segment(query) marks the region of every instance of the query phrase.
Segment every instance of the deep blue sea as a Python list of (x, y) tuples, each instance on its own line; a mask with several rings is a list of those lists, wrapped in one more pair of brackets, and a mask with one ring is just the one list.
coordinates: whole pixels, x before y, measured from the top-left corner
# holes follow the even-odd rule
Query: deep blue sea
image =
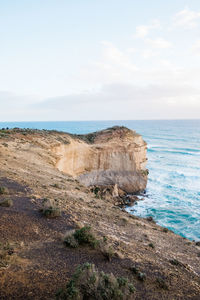
[(128, 210), (133, 214), (144, 217), (149, 216), (153, 216), (157, 223), (170, 229), (179, 234), (192, 240), (200, 240), (200, 120), (165, 120), (161, 121), (94, 121), (80, 122), (76, 121), (72, 122), (22, 122), (4, 123), (0, 122), (0, 128), (5, 127), (35, 128), (40, 129), (52, 129), (74, 133), (87, 133), (102, 129), (116, 125), (123, 125), (135, 130), (142, 135), (148, 144), (148, 161), (149, 177), (146, 195), (143, 201), (139, 201), (135, 206)]

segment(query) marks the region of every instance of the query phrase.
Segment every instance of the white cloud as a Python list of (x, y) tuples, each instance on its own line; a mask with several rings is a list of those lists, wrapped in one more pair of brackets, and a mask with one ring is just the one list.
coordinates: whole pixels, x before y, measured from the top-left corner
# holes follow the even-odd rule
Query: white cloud
[[(197, 64), (194, 70), (184, 64), (180, 66), (176, 63), (175, 46), (173, 47), (173, 51), (161, 51), (172, 47), (172, 43), (160, 38), (160, 39), (152, 40), (148, 39), (149, 44), (145, 45), (133, 53), (129, 53), (128, 47), (123, 50), (119, 49), (111, 43), (107, 42), (103, 43), (102, 55), (100, 56), (98, 61), (92, 61), (79, 71), (77, 79), (84, 84), (90, 83), (89, 90), (91, 87), (96, 87), (100, 88), (102, 85), (111, 84), (116, 82), (121, 83), (131, 83), (147, 85), (150, 84), (168, 84), (169, 86), (175, 82), (189, 85), (198, 86), (197, 78), (200, 76), (200, 69)], [(179, 57), (183, 53), (178, 53)]]
[[(0, 112), (0, 120), (3, 121), (13, 121), (22, 120), (26, 118), (28, 119), (26, 120), (30, 120), (32, 115), (33, 111), (31, 108), (32, 103), (36, 103), (41, 102), (42, 98), (37, 96), (23, 95), (18, 94), (9, 92), (7, 91), (0, 91), (0, 103), (1, 107)], [(38, 110), (37, 113), (33, 114), (33, 119), (37, 118), (39, 114)]]
[(150, 44), (153, 48), (162, 49), (170, 48), (172, 47), (172, 43), (168, 41), (163, 38), (159, 38), (153, 39), (148, 38), (147, 40), (146, 38), (146, 42)]
[(123, 68), (127, 68), (133, 70), (137, 70), (137, 67), (130, 61), (129, 56), (120, 50), (116, 47), (110, 42), (106, 41), (102, 41), (104, 42), (101, 42), (104, 47), (103, 50), (103, 55), (106, 62), (113, 65), (117, 65)]
[(174, 66), (169, 60), (165, 59), (161, 59), (160, 62), (161, 65), (166, 69), (173, 70)]
[(136, 27), (136, 33), (134, 37), (140, 38), (144, 38), (148, 35), (150, 31), (154, 29), (158, 29), (161, 28), (160, 23), (158, 20), (154, 20), (153, 19), (152, 24), (148, 25), (141, 25)]
[(200, 18), (200, 12), (189, 10), (188, 8), (184, 8), (186, 9), (182, 10), (176, 14), (173, 18), (173, 26), (176, 27), (182, 27), (188, 29), (192, 29), (198, 26), (198, 22)]
[(127, 76), (138, 71), (138, 67), (136, 65), (133, 60), (133, 52), (128, 48), (123, 51), (115, 46), (111, 42), (105, 41), (101, 42), (102, 46), (102, 54), (100, 58), (96, 61), (92, 61), (82, 69), (79, 73), (81, 77), (80, 80), (84, 80), (92, 82), (94, 84), (98, 81), (101, 85), (109, 82), (118, 81), (122, 80), (126, 78), (127, 80)]
[[(63, 119), (73, 120), (74, 119), (80, 120), (89, 119), (103, 120), (110, 119), (154, 119), (158, 119), (162, 118), (167, 119), (176, 117), (177, 118), (182, 118), (186, 117), (197, 116), (199, 107), (200, 90), (188, 85), (178, 84), (154, 84), (142, 86), (140, 85), (117, 83), (103, 85), (99, 91), (93, 91), (86, 93), (80, 93), (76, 95), (69, 95), (47, 99), (42, 103), (32, 108), (45, 112), (47, 106), (50, 113), (55, 119), (58, 115)], [(88, 115), (88, 111), (93, 113)]]
[(150, 49), (144, 49), (141, 54), (142, 54), (143, 58), (146, 59), (147, 59), (157, 56), (158, 54), (158, 53), (154, 51), (156, 50)]
[(126, 52), (132, 54), (137, 52), (137, 49), (135, 48), (130, 47), (132, 48), (128, 48), (127, 47)]
[(135, 37), (139, 38), (143, 38), (148, 35), (149, 31), (149, 26), (141, 25), (142, 26), (137, 26), (136, 28), (136, 32)]
[(200, 55), (200, 40), (196, 40), (192, 47), (192, 52), (198, 55)]

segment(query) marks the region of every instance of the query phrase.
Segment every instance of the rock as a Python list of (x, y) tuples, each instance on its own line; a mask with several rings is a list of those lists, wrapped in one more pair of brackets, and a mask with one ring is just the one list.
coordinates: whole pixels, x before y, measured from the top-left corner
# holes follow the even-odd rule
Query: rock
[(148, 221), (154, 223), (156, 223), (152, 216), (149, 216), (145, 219)]
[(114, 198), (119, 197), (118, 188), (117, 184), (115, 184), (113, 190), (112, 195)]
[(146, 153), (147, 147), (145, 142), (140, 135), (135, 132), (124, 127), (120, 127), (116, 126), (105, 130), (86, 135), (82, 135), (76, 136), (72, 134), (69, 138), (69, 144), (61, 144), (58, 146), (54, 147), (53, 151), (59, 156), (55, 166), (61, 171), (67, 173), (77, 179), (86, 186), (100, 186), (104, 187), (109, 186), (114, 186), (114, 195), (117, 195), (117, 187), (122, 195), (124, 193), (134, 193), (142, 191), (146, 188), (147, 181), (146, 160), (147, 162)]
[(127, 205), (131, 206), (136, 202), (139, 200), (137, 196), (133, 195), (129, 195), (125, 198), (127, 198)]
[(126, 195), (126, 194), (122, 189), (118, 188), (118, 191), (119, 197), (125, 197)]

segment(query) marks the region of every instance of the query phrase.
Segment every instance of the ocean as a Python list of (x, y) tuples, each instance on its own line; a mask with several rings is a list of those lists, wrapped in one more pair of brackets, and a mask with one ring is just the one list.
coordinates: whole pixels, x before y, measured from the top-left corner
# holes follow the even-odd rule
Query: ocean
[(148, 160), (149, 178), (145, 196), (132, 207), (126, 209), (132, 214), (143, 217), (152, 216), (160, 226), (164, 226), (182, 236), (192, 240), (200, 240), (200, 120), (157, 120), (155, 121), (96, 121), (52, 122), (0, 122), (0, 128), (5, 127), (13, 128), (14, 127), (24, 128), (53, 129), (61, 131), (80, 134), (87, 133), (102, 129), (116, 125), (122, 125), (135, 130), (142, 135), (148, 146)]

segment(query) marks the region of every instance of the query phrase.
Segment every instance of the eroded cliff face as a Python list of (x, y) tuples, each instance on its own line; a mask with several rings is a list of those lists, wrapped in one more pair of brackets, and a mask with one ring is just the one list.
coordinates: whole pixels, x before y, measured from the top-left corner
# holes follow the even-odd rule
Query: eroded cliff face
[(145, 189), (147, 184), (146, 155), (146, 151), (147, 147), (145, 142), (140, 135), (135, 132), (124, 127), (114, 127), (87, 135), (71, 136), (69, 140), (69, 144), (63, 144), (56, 146), (53, 150), (58, 156), (56, 167), (60, 170), (76, 178), (83, 184), (87, 186), (116, 186), (127, 193), (133, 193), (141, 191)]

